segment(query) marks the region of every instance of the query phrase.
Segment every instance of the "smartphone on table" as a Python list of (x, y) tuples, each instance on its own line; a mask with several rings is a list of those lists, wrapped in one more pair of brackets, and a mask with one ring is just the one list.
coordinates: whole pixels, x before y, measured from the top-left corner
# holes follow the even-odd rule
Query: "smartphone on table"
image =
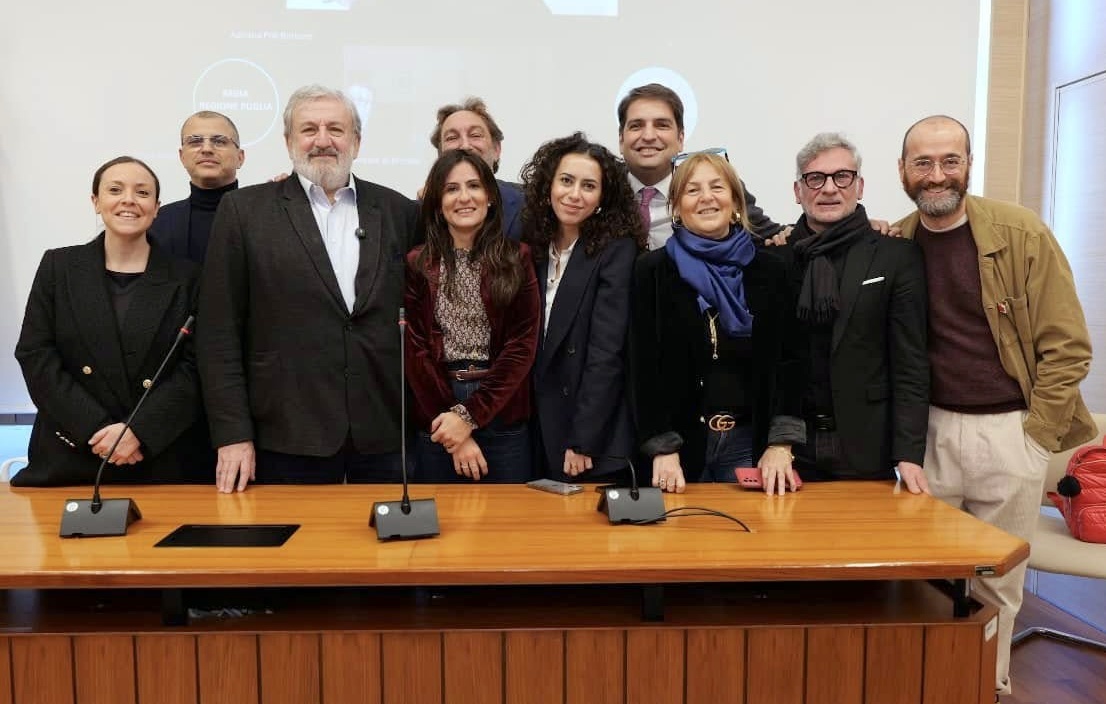
[(578, 493), (584, 490), (583, 485), (568, 483), (550, 479), (537, 479), (526, 483), (526, 485), (531, 488), (564, 496)]

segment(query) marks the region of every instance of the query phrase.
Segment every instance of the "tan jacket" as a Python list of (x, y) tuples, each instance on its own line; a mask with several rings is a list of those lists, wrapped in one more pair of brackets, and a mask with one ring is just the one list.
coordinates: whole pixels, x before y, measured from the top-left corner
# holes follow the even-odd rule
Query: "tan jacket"
[[(1025, 432), (1043, 447), (1053, 452), (1069, 449), (1094, 437), (1098, 432), (1077, 387), (1088, 373), (1092, 356), (1089, 335), (1068, 262), (1050, 230), (1033, 212), (1018, 205), (967, 195), (967, 216), (978, 252), (983, 306), (1004, 370), (1019, 382), (1029, 413), (1024, 425)], [(920, 219), (917, 211), (900, 221), (904, 237), (913, 238)]]

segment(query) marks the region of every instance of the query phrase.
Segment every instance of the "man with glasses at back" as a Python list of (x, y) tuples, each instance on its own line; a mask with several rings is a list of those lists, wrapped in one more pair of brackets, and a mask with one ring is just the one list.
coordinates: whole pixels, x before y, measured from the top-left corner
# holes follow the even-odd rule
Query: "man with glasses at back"
[(189, 117), (182, 126), (179, 157), (190, 178), (190, 194), (188, 198), (165, 205), (160, 210), (151, 228), (154, 241), (174, 255), (203, 264), (216, 210), (223, 196), (238, 187), (237, 173), (244, 163), (245, 153), (241, 148), (238, 130), (230, 119), (218, 112), (200, 111)]
[(796, 469), (803, 481), (845, 479), (888, 479), (897, 471), (911, 493), (928, 491), (921, 465), (925, 454), (929, 375), (926, 351), (926, 285), (922, 253), (915, 243), (878, 234), (859, 202), (863, 195), (864, 180), (860, 175), (861, 159), (855, 145), (838, 133), (821, 133), (798, 152), (794, 195), (804, 211), (793, 232), (795, 290), (799, 292), (790, 344), (806, 358), (802, 373), (781, 383), (800, 385), (801, 418), (795, 418), (794, 444), (771, 444), (760, 460), (764, 484), (769, 493), (795, 488)]
[[(1068, 262), (1048, 227), (1033, 212), (1013, 204), (966, 195), (972, 161), (968, 131), (958, 120), (945, 116), (929, 116), (910, 127), (904, 137), (899, 167), (903, 188), (919, 209), (902, 221), (903, 236), (916, 239), (924, 253), (929, 295), (929, 355), (932, 385), (925, 469), (933, 494), (985, 521), (1029, 541), (1037, 522), (1042, 487), (1050, 454), (1073, 447), (1092, 438), (1097, 431), (1077, 388), (1088, 372), (1091, 359), (1089, 335)], [(1021, 605), (1026, 562), (1001, 577), (977, 580), (976, 589), (1000, 608), (996, 693), (1010, 693), (1009, 654), (1014, 619)]]

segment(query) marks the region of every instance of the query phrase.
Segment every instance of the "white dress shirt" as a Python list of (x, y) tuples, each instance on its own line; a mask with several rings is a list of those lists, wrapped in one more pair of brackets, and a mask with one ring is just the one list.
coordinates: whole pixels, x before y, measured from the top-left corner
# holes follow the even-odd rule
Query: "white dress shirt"
[(543, 330), (547, 333), (551, 311), (559, 284), (565, 273), (574, 248), (579, 240), (578, 239), (562, 251), (557, 251), (552, 241), (549, 246), (548, 255), (544, 325)]
[(307, 196), (348, 312), (352, 312), (355, 300), (355, 280), (359, 264), (360, 242), (356, 234), (359, 224), (355, 186), (352, 174), (348, 186), (337, 190), (333, 205), (329, 200), (324, 190), (301, 175), (296, 174)]
[[(650, 219), (648, 250), (654, 250), (663, 247), (672, 234), (672, 228), (668, 197), (671, 175), (667, 175), (664, 179), (653, 186), (658, 191), (649, 203)], [(642, 199), (641, 190), (646, 186), (631, 173), (628, 180), (635, 195), (635, 202), (640, 205)]]

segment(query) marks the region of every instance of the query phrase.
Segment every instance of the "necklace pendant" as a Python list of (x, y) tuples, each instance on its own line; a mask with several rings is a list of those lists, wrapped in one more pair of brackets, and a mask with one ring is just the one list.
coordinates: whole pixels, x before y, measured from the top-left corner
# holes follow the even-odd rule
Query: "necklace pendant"
[(718, 360), (718, 355), (716, 352), (712, 354), (712, 359), (714, 360)]

